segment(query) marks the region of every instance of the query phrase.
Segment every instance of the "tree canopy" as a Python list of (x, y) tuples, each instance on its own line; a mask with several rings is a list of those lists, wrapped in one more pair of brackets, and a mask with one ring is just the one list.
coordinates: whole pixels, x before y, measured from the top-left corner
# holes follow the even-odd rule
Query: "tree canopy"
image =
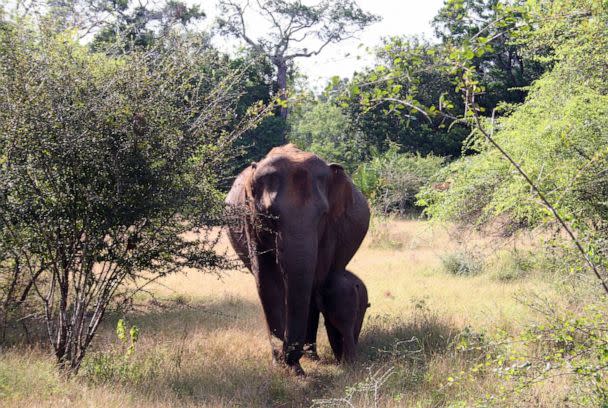
[[(549, 5), (542, 3), (528, 9), (530, 21), (534, 21), (533, 27), (525, 26), (515, 32), (526, 46), (522, 51), (551, 63), (553, 67), (531, 86), (530, 92), (524, 103), (514, 106), (504, 105), (500, 108), (503, 117), (484, 124), (493, 128), (495, 141), (526, 171), (566, 220), (584, 235), (596, 253), (603, 252), (605, 257), (607, 248), (602, 237), (606, 232), (606, 154), (607, 138), (605, 118), (606, 95), (608, 90), (604, 73), (607, 62), (606, 10), (593, 1), (572, 2)], [(554, 221), (551, 213), (539, 203), (525, 181), (517, 175), (494, 147), (480, 133), (474, 133), (471, 143), (477, 154), (451, 164), (437, 178), (451, 181), (452, 188), (440, 192), (428, 187), (420, 197), (428, 214), (441, 219), (455, 219), (478, 225), (490, 222), (498, 217), (507, 217), (515, 228), (535, 226)]]
[[(254, 5), (248, 0), (220, 0), (219, 4), (222, 12), (219, 24), (223, 32), (241, 39), (256, 52), (269, 58), (276, 68), (278, 90), (283, 98), (287, 90), (288, 76), (294, 60), (298, 58), (306, 58), (320, 54), (327, 45), (349, 39), (356, 33), (378, 20), (377, 16), (364, 11), (352, 0), (344, 0), (334, 1), (324, 0), (313, 5), (306, 5), (300, 0), (287, 1), (283, 0), (256, 0)], [(259, 37), (253, 37), (248, 25), (251, 11), (261, 16), (270, 26), (268, 33)], [(286, 118), (288, 110), (284, 105), (281, 110), (281, 117)]]

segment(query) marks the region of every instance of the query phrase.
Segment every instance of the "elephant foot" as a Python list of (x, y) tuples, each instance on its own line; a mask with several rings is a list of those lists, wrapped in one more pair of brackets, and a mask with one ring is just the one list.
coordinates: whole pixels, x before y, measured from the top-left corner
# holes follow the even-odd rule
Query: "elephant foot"
[(305, 357), (311, 361), (320, 361), (320, 358), (316, 351), (312, 351), (304, 354), (304, 358)]
[(285, 357), (283, 352), (279, 350), (273, 349), (272, 352), (272, 362), (274, 366), (281, 367), (286, 370), (290, 373), (298, 377), (304, 377), (306, 376), (305, 372), (299, 363), (299, 362), (290, 365), (286, 362)]
[(297, 364), (289, 365), (287, 367), (290, 372), (291, 373), (298, 377), (304, 378), (305, 376), (306, 378), (306, 374), (305, 372), (299, 363), (295, 363)]
[(304, 377), (305, 373), (300, 364), (299, 361), (303, 354), (303, 347), (298, 342), (294, 342), (290, 344), (284, 343), (283, 348), (283, 352), (285, 359), (285, 363), (290, 372), (294, 374), (299, 377)]
[(306, 344), (304, 347), (304, 352), (303, 356), (307, 358), (312, 361), (319, 361), (320, 359), (316, 349), (316, 343), (311, 343), (313, 344)]

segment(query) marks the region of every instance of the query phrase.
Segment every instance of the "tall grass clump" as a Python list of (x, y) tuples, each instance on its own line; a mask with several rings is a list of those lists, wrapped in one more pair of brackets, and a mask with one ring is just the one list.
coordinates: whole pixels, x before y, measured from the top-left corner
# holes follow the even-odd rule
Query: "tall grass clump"
[(486, 264), (482, 255), (469, 250), (459, 250), (440, 257), (444, 271), (452, 275), (461, 276), (473, 276), (483, 273)]
[(535, 266), (535, 259), (530, 251), (516, 250), (510, 251), (502, 251), (497, 254), (492, 261), (493, 276), (496, 280), (506, 282), (521, 279), (531, 272)]

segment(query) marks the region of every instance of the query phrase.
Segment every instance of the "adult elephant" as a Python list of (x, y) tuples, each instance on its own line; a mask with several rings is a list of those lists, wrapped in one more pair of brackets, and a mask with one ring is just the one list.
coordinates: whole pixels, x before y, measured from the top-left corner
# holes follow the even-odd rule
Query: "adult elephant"
[(293, 145), (289, 144), (271, 150), (265, 158), (242, 171), (235, 181), (226, 199), (227, 204), (246, 209), (235, 224), (229, 227), (229, 239), (239, 257), (254, 275), (270, 335), (273, 359), (282, 361), (298, 375), (304, 374), (299, 362), (305, 348), (316, 357), (316, 337), (319, 319), (318, 300), (322, 289), (330, 274), (343, 272), (367, 233), (370, 216), (369, 206), (364, 196), (353, 184), (340, 165), (327, 163), (314, 154), (302, 151)]

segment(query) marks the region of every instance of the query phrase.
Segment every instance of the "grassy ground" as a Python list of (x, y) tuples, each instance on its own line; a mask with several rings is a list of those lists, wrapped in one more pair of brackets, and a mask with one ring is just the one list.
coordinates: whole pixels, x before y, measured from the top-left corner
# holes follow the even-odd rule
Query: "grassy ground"
[[(138, 311), (126, 317), (127, 326), (136, 325), (140, 330), (140, 337), (131, 356), (114, 332), (116, 317), (110, 318), (99, 335), (79, 377), (68, 379), (56, 375), (52, 360), (44, 350), (34, 346), (5, 349), (0, 356), (0, 405), (10, 407), (58, 406), (63, 407), (131, 407), (200, 406), (285, 407), (318, 404), (330, 404), (332, 398), (350, 398), (354, 406), (404, 406), (408, 407), (463, 406), (483, 393), (492, 391), (494, 385), (481, 379), (467, 385), (448, 386), (448, 378), (466, 367), (475, 356), (456, 352), (452, 344), (465, 333), (470, 336), (501, 329), (516, 333), (522, 323), (536, 318), (530, 309), (518, 302), (517, 297), (538, 293), (557, 298), (554, 288), (546, 276), (518, 263), (506, 252), (496, 253), (497, 241), (462, 232), (449, 234), (444, 228), (419, 221), (375, 221), (372, 232), (349, 266), (366, 282), (371, 302), (361, 336), (359, 362), (349, 367), (334, 364), (323, 328), (319, 334), (320, 362), (303, 361), (308, 376), (304, 379), (288, 376), (282, 369), (271, 364), (268, 342), (252, 276), (242, 271), (231, 271), (221, 279), (194, 271), (169, 277), (154, 289), (155, 300), (143, 299)], [(534, 406), (559, 406), (555, 380), (548, 393), (542, 385), (534, 395)], [(358, 383), (369, 387), (368, 391), (349, 388)], [(520, 239), (518, 248), (529, 248), (529, 244)]]

